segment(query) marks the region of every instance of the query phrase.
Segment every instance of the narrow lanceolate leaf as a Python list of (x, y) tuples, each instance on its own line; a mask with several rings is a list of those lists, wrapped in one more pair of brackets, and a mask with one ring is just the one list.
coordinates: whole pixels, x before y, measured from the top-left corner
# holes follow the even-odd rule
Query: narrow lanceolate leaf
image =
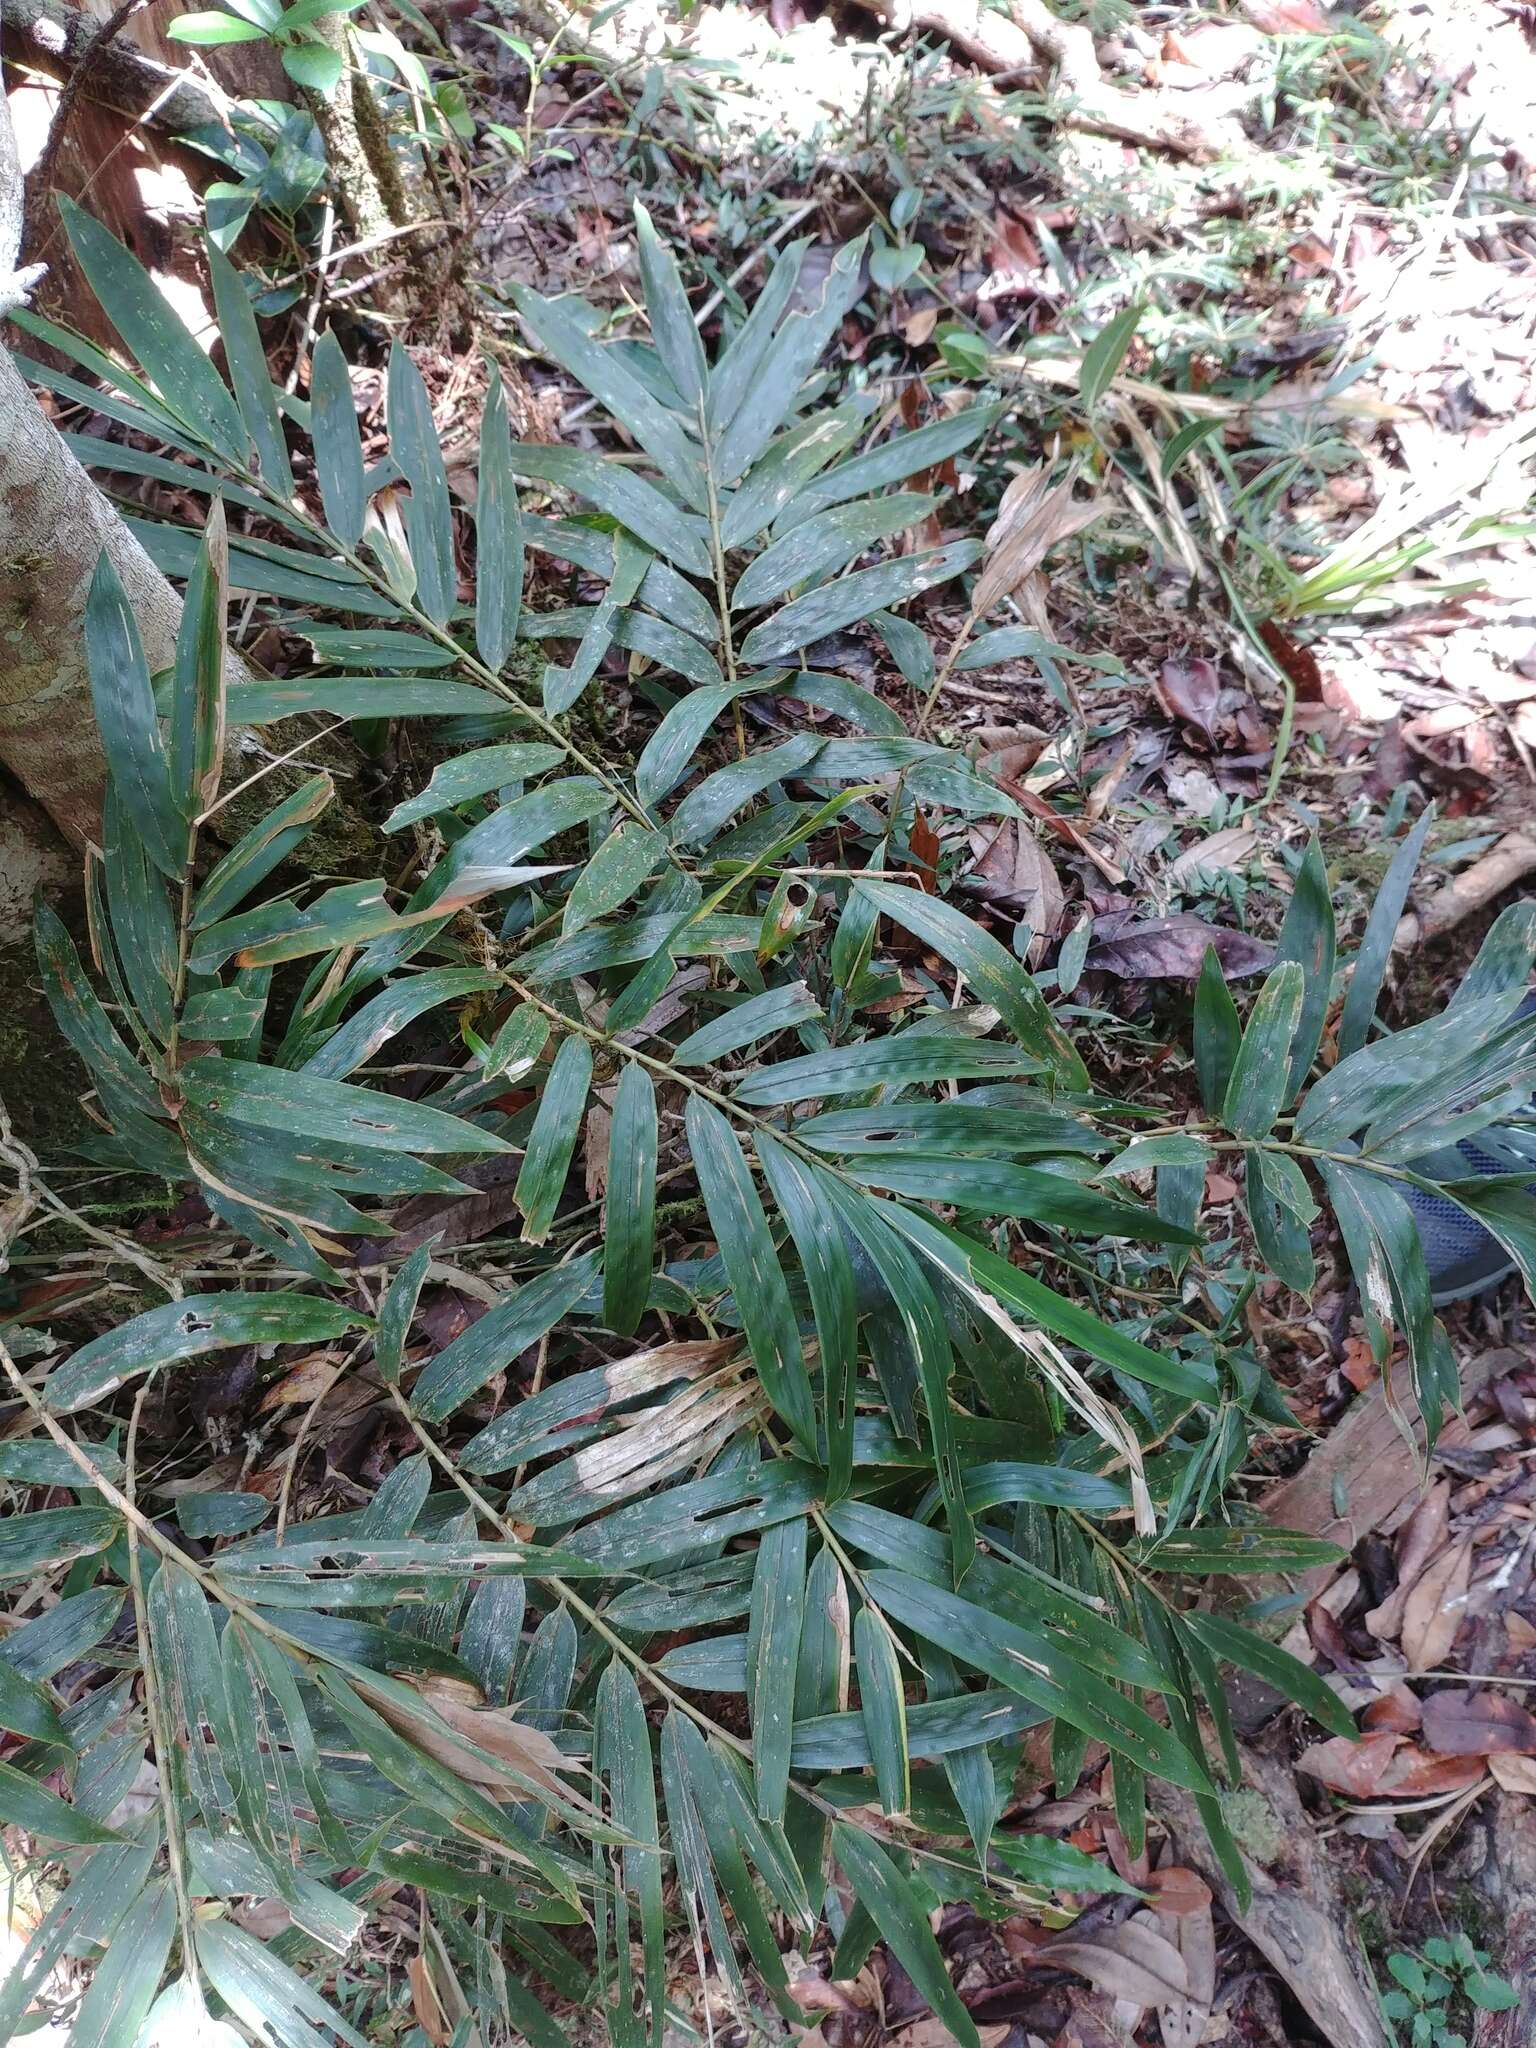
[(73, 249), (101, 307), (168, 407), (200, 445), (212, 447), (240, 468), (250, 452), (244, 425), (227, 389), (205, 352), (139, 261), (115, 237), (72, 200), (61, 196), (58, 203)]
[(666, 841), (660, 836), (633, 822), (626, 822), (604, 840), (582, 870), (569, 895), (562, 923), (562, 933), (572, 933), (612, 913), (631, 899), (666, 855)]
[(739, 611), (765, 604), (801, 584), (833, 575), (878, 541), (914, 526), (940, 502), (936, 497), (919, 493), (899, 493), (829, 510), (797, 524), (757, 556), (738, 581), (731, 595), (732, 610)]
[(1144, 309), (1140, 303), (1133, 303), (1108, 321), (1084, 351), (1081, 368), (1079, 390), (1084, 407), (1091, 412), (1095, 409), (1120, 368), (1141, 319)]
[(863, 1605), (855, 1617), (853, 1639), (858, 1675), (861, 1712), (869, 1743), (882, 1810), (890, 1816), (908, 1811), (911, 1795), (906, 1712), (901, 1666), (894, 1636), (875, 1610)]
[(259, 472), (263, 480), (285, 500), (293, 498), (294, 485), (276, 398), (252, 302), (243, 277), (211, 238), (205, 238), (204, 249), (214, 294), (215, 307), (237, 406), (256, 451)]
[(846, 575), (789, 603), (751, 631), (741, 646), (741, 659), (751, 664), (767, 664), (792, 656), (822, 637), (952, 579), (975, 561), (981, 551), (978, 541), (961, 541), (911, 557), (904, 557)]
[(1288, 1097), (1291, 1052), (1307, 988), (1301, 967), (1292, 960), (1272, 969), (1251, 1011), (1223, 1101), (1222, 1116), (1227, 1128), (1237, 1137), (1260, 1138), (1267, 1134)]
[(428, 394), (419, 370), (403, 346), (395, 343), (389, 357), (387, 406), (391, 453), (411, 486), (405, 515), (407, 536), (416, 577), (417, 595), (428, 616), (441, 626), (453, 612), (457, 594), (452, 515), (446, 471)]
[[(612, 579), (598, 604), (586, 614), (580, 641), (568, 667), (551, 664), (544, 673), (542, 689), (544, 709), (552, 718), (568, 711), (586, 689), (611, 645), (620, 638), (620, 627), (637, 625), (640, 621), (625, 610), (637, 593), (653, 557), (636, 539), (620, 531), (613, 540), (615, 563)], [(700, 649), (706, 678), (717, 678), (718, 664)], [(551, 622), (542, 616), (537, 621), (530, 619), (527, 630), (531, 637), (536, 629), (541, 635)]]
[(839, 465), (799, 491), (781, 516), (780, 526), (806, 518), (830, 506), (869, 495), (923, 471), (933, 470), (969, 445), (1000, 418), (1007, 409), (1003, 403), (972, 404), (959, 413), (915, 430), (899, 433), (867, 453)]
[(147, 1311), (78, 1349), (49, 1375), (44, 1396), (54, 1413), (68, 1413), (87, 1405), (148, 1370), (232, 1346), (324, 1341), (367, 1322), (359, 1312), (317, 1297), (289, 1294), (229, 1293), (192, 1295)]
[(1296, 1703), (1331, 1732), (1354, 1739), (1357, 1733), (1353, 1715), (1330, 1686), (1310, 1667), (1254, 1631), (1239, 1626), (1217, 1614), (1191, 1609), (1181, 1615), (1181, 1624), (1217, 1658), (1249, 1670)]
[(966, 2048), (981, 2048), (978, 2030), (953, 1987), (923, 1904), (892, 1857), (870, 1837), (846, 1822), (833, 1824), (833, 1852), (861, 1904), (892, 1953), (951, 2038)]
[(104, 800), (101, 874), (109, 906), (113, 941), (123, 976), (140, 1019), (160, 1045), (169, 1042), (172, 1018), (172, 997), (177, 973), (178, 939), (164, 877), (148, 860), (140, 837), (127, 816), (115, 786), (109, 781)]
[(0, 1761), (0, 1824), (19, 1828), (50, 1841), (79, 1846), (118, 1842), (121, 1836), (78, 1811), (37, 1780), (10, 1765)]
[(186, 861), (188, 828), (173, 794), (169, 761), (161, 738), (152, 686), (138, 630), (123, 585), (104, 550), (90, 585), (85, 614), (86, 649), (94, 707), (102, 744), (117, 791), (156, 868), (179, 882)]
[[(594, 1721), (594, 1771), (607, 1784), (610, 1817), (629, 1840), (620, 1853), (621, 1897), (635, 1902), (639, 1913), (643, 1977), (642, 2011), (649, 2016), (649, 2036), (654, 2048), (658, 2048), (665, 2019), (665, 1982), (663, 1872), (660, 1853), (654, 1767), (645, 1707), (629, 1667), (616, 1659), (609, 1662), (599, 1683)], [(627, 1990), (627, 1943), (619, 1942), (620, 1984)]]
[(682, 510), (653, 485), (595, 452), (543, 444), (515, 443), (511, 454), (515, 473), (560, 485), (582, 496), (685, 571), (705, 578), (712, 574), (705, 521)]
[(435, 1238), (420, 1246), (408, 1256), (390, 1282), (379, 1308), (375, 1347), (375, 1364), (380, 1376), (388, 1385), (397, 1382), (403, 1367), (410, 1329), (436, 1243)]
[(484, 1153), (510, 1150), (504, 1140), (463, 1119), (431, 1107), (344, 1082), (330, 1081), (241, 1061), (204, 1056), (182, 1068), (180, 1078), (189, 1102), (244, 1124), (317, 1139), (335, 1139), (374, 1149), (435, 1153)]
[(857, 1349), (857, 1307), (852, 1269), (840, 1215), (823, 1186), (808, 1166), (764, 1131), (756, 1138), (756, 1149), (765, 1177), (797, 1250), (813, 1305), (822, 1377), (828, 1502), (839, 1500), (851, 1485)]
[(356, 407), (345, 357), (334, 333), (328, 329), (315, 344), (310, 365), (310, 421), (316, 468), (327, 525), (339, 541), (349, 548), (358, 545), (364, 530), (368, 494)]
[(67, 1746), (68, 1738), (56, 1711), (39, 1687), (25, 1680), (10, 1663), (0, 1662), (0, 1728), (25, 1738)]
[(686, 503), (700, 511), (709, 503), (699, 452), (674, 415), (628, 368), (616, 348), (593, 340), (570, 299), (548, 299), (526, 287), (514, 286), (512, 294), (522, 319), (541, 348), (576, 377), (653, 458), (665, 477)]
[(88, 982), (72, 938), (50, 905), (39, 904), (34, 923), (34, 939), (41, 985), (61, 1034), (83, 1060), (110, 1109), (121, 1103), (150, 1118), (164, 1113), (151, 1078), (130, 1053)]
[(1316, 835), (1309, 840), (1276, 945), (1275, 965), (1294, 960), (1304, 975), (1304, 992), (1290, 1055), (1287, 1103), (1300, 1091), (1318, 1051), (1331, 995), (1336, 949), (1336, 933), (1330, 881)]
[(1430, 803), (1397, 850), (1376, 895), (1359, 948), (1336, 1034), (1340, 1060), (1355, 1052), (1366, 1043), (1390, 957), (1394, 937), (1436, 808)]
[(1086, 1092), (1089, 1084), (1086, 1068), (1051, 1014), (1028, 972), (999, 942), (954, 907), (917, 889), (880, 881), (860, 880), (855, 886), (895, 922), (936, 951), (967, 979), (974, 993), (997, 1009), (1022, 1048), (1043, 1058), (1064, 1087), (1073, 1092)]
[(500, 672), (515, 641), (520, 613), (524, 567), (523, 529), (511, 460), (511, 443), (504, 387), (498, 365), (490, 360), (488, 391), (481, 424), (480, 459), (476, 505), (476, 647), (482, 661), (493, 671)]
[(763, 1210), (734, 1133), (722, 1112), (692, 1096), (686, 1111), (687, 1136), (704, 1200), (755, 1366), (769, 1400), (807, 1450), (814, 1452), (816, 1440), (814, 1409), (792, 1303)]
[(385, 820), (383, 829), (388, 833), (489, 792), (515, 786), (558, 765), (564, 757), (559, 749), (549, 745), (513, 743), (477, 749), (436, 766), (425, 789), (398, 805)]
[(531, 1002), (517, 1004), (498, 1029), (486, 1053), (482, 1070), (486, 1080), (504, 1076), (517, 1080), (531, 1072), (551, 1034), (553, 1026), (550, 1016)]
[(637, 1326), (648, 1296), (655, 1254), (655, 1219), (658, 1123), (654, 1084), (645, 1069), (628, 1062), (616, 1089), (613, 1107), (605, 1211), (604, 1322), (619, 1335), (631, 1335)]
[(659, 237), (647, 209), (637, 200), (634, 207), (641, 275), (647, 311), (657, 352), (678, 396), (696, 420), (705, 395), (707, 370), (702, 342), (682, 285), (675, 257)]
[(1156, 1775), (1195, 1791), (1209, 1791), (1209, 1782), (1200, 1762), (1160, 1725), (1103, 1678), (1066, 1658), (1060, 1637), (1010, 1621), (946, 1589), (889, 1569), (865, 1573), (864, 1583), (870, 1598), (892, 1619), (951, 1653), (962, 1665), (985, 1674)]
[(560, 1044), (546, 1081), (515, 1188), (515, 1199), (524, 1216), (523, 1238), (539, 1244), (547, 1235), (564, 1187), (584, 1119), (593, 1066), (591, 1045), (586, 1039), (573, 1033)]
[(758, 1039), (819, 1019), (824, 1013), (805, 982), (799, 981), (769, 989), (732, 1006), (718, 1017), (698, 1027), (679, 1044), (673, 1054), (673, 1063), (684, 1068), (713, 1064)]
[(765, 1531), (759, 1546), (750, 1604), (747, 1656), (757, 1813), (762, 1820), (777, 1823), (784, 1819), (790, 1765), (797, 1669), (806, 1593), (807, 1523), (796, 1518)]
[(411, 1401), (416, 1412), (426, 1421), (439, 1422), (446, 1418), (564, 1317), (592, 1284), (597, 1272), (597, 1255), (587, 1254), (539, 1275), (511, 1293), (436, 1356), (417, 1380)]
[(463, 997), (499, 986), (498, 977), (484, 969), (447, 967), (430, 969), (390, 985), (362, 1007), (306, 1061), (301, 1071), (338, 1081), (374, 1058), (380, 1049), (418, 1017)]
[(169, 757), (173, 796), (186, 817), (193, 818), (213, 802), (219, 787), (225, 736), (224, 630), (228, 577), (227, 525), (222, 500), (215, 500), (210, 510), (192, 576), (188, 580), (176, 645)]
[(132, 2048), (153, 2000), (177, 1926), (176, 1900), (169, 1879), (154, 1884), (135, 1901), (107, 1949), (94, 1968), (69, 2037), (72, 2048)]
[(734, 1097), (744, 1105), (768, 1108), (810, 1099), (866, 1094), (870, 1089), (962, 1079), (1002, 1080), (1040, 1071), (1041, 1059), (1004, 1043), (949, 1034), (905, 1032), (878, 1040), (833, 1048), (758, 1069), (737, 1085)]
[(303, 783), (253, 827), (213, 866), (194, 899), (191, 926), (197, 930), (226, 916), (306, 837), (334, 796), (334, 785), (328, 773), (321, 772)]
[(1219, 1116), (1242, 1038), (1241, 1024), (1215, 948), (1207, 946), (1196, 987), (1193, 1022), (1193, 1042), (1196, 1070), (1202, 1104), (1209, 1113)]
[(0, 1529), (0, 1580), (18, 1580), (82, 1556), (93, 1555), (110, 1545), (122, 1526), (116, 1510), (100, 1502), (85, 1506), (37, 1510), (29, 1514), (14, 1516)]
[[(720, 418), (714, 459), (716, 480), (732, 483), (746, 474), (790, 412), (802, 387), (843, 318), (862, 294), (865, 243), (862, 237), (838, 250), (815, 298), (788, 315), (771, 338), (764, 334), (756, 363), (745, 380), (728, 419)], [(736, 353), (734, 345), (721, 360), (711, 392), (711, 413), (733, 375)], [(762, 298), (768, 301), (778, 283), (778, 269)], [(756, 327), (757, 307), (746, 329)]]

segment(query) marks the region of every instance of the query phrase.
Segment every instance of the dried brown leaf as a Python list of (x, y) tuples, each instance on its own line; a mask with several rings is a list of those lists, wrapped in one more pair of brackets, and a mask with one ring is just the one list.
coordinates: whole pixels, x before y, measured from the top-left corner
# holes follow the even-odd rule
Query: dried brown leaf
[(1191, 1988), (1188, 1968), (1179, 1950), (1155, 1926), (1150, 1915), (1141, 1914), (1115, 1927), (1077, 1936), (1073, 1931), (1044, 1943), (1035, 1951), (1037, 1961), (1078, 1973), (1099, 1988), (1140, 2007), (1163, 2007), (1188, 1998)]
[(1048, 484), (1049, 466), (1043, 463), (1017, 473), (1005, 491), (997, 515), (986, 536), (986, 554), (973, 599), (976, 616), (983, 617), (1024, 585), (1038, 570), (1053, 547), (1094, 522), (1105, 508), (1106, 500), (1096, 498), (1075, 503), (1073, 496), (1074, 482), (1070, 477), (1053, 487)]
[(1400, 1637), (1402, 1649), (1410, 1671), (1423, 1671), (1439, 1666), (1450, 1652), (1466, 1612), (1466, 1597), (1470, 1575), (1472, 1545), (1470, 1537), (1464, 1537), (1431, 1560), (1416, 1580), (1405, 1602)]
[(1536, 1758), (1512, 1752), (1496, 1752), (1489, 1756), (1487, 1762), (1490, 1773), (1503, 1790), (1536, 1797)]
[(1389, 1598), (1364, 1616), (1365, 1625), (1380, 1642), (1393, 1642), (1401, 1632), (1404, 1610), (1409, 1592), (1429, 1561), (1446, 1547), (1449, 1531), (1449, 1482), (1442, 1480), (1433, 1485), (1416, 1506), (1398, 1536), (1396, 1551), (1399, 1584)]
[(1457, 1756), (1486, 1755), (1495, 1752), (1516, 1752), (1536, 1756), (1536, 1718), (1503, 1694), (1450, 1687), (1432, 1693), (1423, 1703), (1422, 1733), (1425, 1744), (1438, 1753)]
[(1213, 725), (1220, 697), (1221, 686), (1218, 671), (1212, 662), (1201, 655), (1167, 659), (1161, 666), (1154, 692), (1170, 720), (1196, 728), (1214, 745)]

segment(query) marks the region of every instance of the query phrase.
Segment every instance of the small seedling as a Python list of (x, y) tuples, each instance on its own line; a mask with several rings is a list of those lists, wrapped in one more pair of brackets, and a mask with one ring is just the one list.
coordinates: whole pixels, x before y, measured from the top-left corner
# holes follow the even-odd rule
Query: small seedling
[(1387, 1967), (1398, 1988), (1385, 1993), (1381, 2003), (1386, 2017), (1399, 2025), (1398, 2039), (1414, 2048), (1466, 2048), (1466, 2036), (1453, 2022), (1465, 2007), (1488, 2011), (1506, 2011), (1519, 2004), (1519, 1994), (1507, 1979), (1488, 1969), (1489, 1953), (1473, 1947), (1466, 1933), (1458, 1932), (1453, 1938), (1433, 1937), (1425, 1942), (1421, 1953), (1397, 1952), (1387, 1958)]

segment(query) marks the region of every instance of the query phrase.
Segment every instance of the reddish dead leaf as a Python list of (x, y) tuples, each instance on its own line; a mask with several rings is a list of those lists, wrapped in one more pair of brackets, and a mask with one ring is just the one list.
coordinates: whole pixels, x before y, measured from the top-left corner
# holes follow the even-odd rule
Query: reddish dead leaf
[(1197, 1872), (1184, 1866), (1170, 1865), (1150, 1874), (1144, 1882), (1152, 1905), (1159, 1914), (1179, 1917), (1209, 1911), (1212, 1896), (1210, 1888)]
[(1205, 1200), (1207, 1205), (1220, 1206), (1228, 1204), (1236, 1199), (1239, 1191), (1237, 1181), (1214, 1169), (1207, 1171), (1205, 1183)]
[(327, 1391), (334, 1381), (345, 1359), (344, 1353), (326, 1349), (307, 1354), (278, 1382), (267, 1391), (259, 1405), (259, 1412), (266, 1413), (277, 1407), (293, 1404), (308, 1404)]
[(1362, 1727), (1368, 1732), (1389, 1732), (1412, 1734), (1418, 1730), (1422, 1717), (1421, 1703), (1406, 1687), (1395, 1684), (1368, 1705), (1361, 1717)]
[(1463, 1757), (1510, 1751), (1536, 1756), (1536, 1718), (1511, 1699), (1491, 1691), (1469, 1691), (1452, 1686), (1431, 1694), (1423, 1703), (1423, 1739), (1429, 1748), (1443, 1754)]
[(1344, 1377), (1357, 1392), (1364, 1392), (1376, 1379), (1378, 1370), (1369, 1342), (1361, 1337), (1347, 1337), (1344, 1343), (1340, 1369)]
[(1059, 812), (1036, 792), (1006, 775), (999, 774), (996, 778), (1001, 786), (1032, 816), (1048, 826), (1051, 831), (1071, 844), (1091, 861), (1112, 887), (1118, 887), (1125, 879), (1124, 871), (1094, 846), (1071, 820)]
[(1314, 1648), (1327, 1658), (1337, 1671), (1353, 1673), (1359, 1669), (1359, 1660), (1351, 1648), (1342, 1626), (1327, 1604), (1319, 1598), (1309, 1603), (1305, 1613), (1305, 1620), (1308, 1636)]
[(1486, 1759), (1482, 1757), (1459, 1757), (1435, 1755), (1421, 1750), (1409, 1742), (1397, 1753), (1382, 1780), (1379, 1796), (1414, 1799), (1462, 1791), (1477, 1783), (1485, 1775)]
[(1309, 1746), (1296, 1760), (1295, 1769), (1314, 1778), (1328, 1788), (1354, 1798), (1367, 1799), (1381, 1796), (1381, 1785), (1405, 1737), (1395, 1732), (1385, 1731), (1367, 1734), (1358, 1741), (1340, 1735)]
[(418, 2025), (433, 2048), (442, 2048), (449, 2042), (453, 2030), (447, 2019), (431, 1976), (426, 1956), (419, 1952), (410, 1958), (407, 1967), (413, 2014)]
[(909, 857), (914, 868), (920, 877), (923, 891), (929, 895), (937, 892), (937, 864), (941, 849), (939, 837), (920, 808), (915, 810), (908, 843)]
[(1214, 664), (1203, 656), (1190, 656), (1164, 661), (1154, 688), (1159, 702), (1170, 720), (1197, 728), (1214, 747), (1213, 723), (1220, 695), (1220, 679)]
[(1293, 685), (1298, 701), (1315, 703), (1323, 700), (1323, 676), (1317, 660), (1310, 650), (1302, 647), (1273, 621), (1264, 621), (1259, 628), (1260, 637), (1279, 667)]
[(1507, 1639), (1512, 1650), (1522, 1655), (1536, 1647), (1536, 1627), (1523, 1615), (1515, 1610), (1509, 1610), (1502, 1619)]
[(1450, 1653), (1466, 1611), (1466, 1596), (1469, 1582), (1472, 1544), (1467, 1536), (1433, 1559), (1418, 1578), (1405, 1601), (1400, 1642), (1410, 1670), (1422, 1671), (1438, 1667)]
[(1379, 1642), (1395, 1642), (1401, 1630), (1406, 1599), (1428, 1562), (1447, 1546), (1449, 1518), (1449, 1483), (1442, 1480), (1433, 1485), (1416, 1506), (1397, 1538), (1398, 1585), (1389, 1598), (1364, 1616), (1366, 1626)]

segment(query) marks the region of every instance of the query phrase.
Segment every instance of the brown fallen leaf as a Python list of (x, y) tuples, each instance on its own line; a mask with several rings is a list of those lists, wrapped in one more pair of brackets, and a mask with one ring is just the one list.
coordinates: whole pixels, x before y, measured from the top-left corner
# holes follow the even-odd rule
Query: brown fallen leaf
[(1430, 1694), (1423, 1704), (1422, 1732), (1425, 1745), (1439, 1753), (1457, 1756), (1487, 1755), (1496, 1752), (1515, 1752), (1536, 1756), (1536, 1718), (1506, 1696), (1486, 1690), (1468, 1691), (1458, 1687), (1448, 1687)]
[(1485, 1757), (1438, 1756), (1422, 1750), (1412, 1743), (1404, 1743), (1382, 1780), (1381, 1795), (1404, 1799), (1417, 1799), (1466, 1790), (1485, 1776)]
[(1410, 1591), (1432, 1557), (1444, 1550), (1449, 1532), (1449, 1482), (1440, 1479), (1421, 1499), (1399, 1533), (1396, 1546), (1398, 1585), (1389, 1598), (1364, 1616), (1366, 1626), (1379, 1642), (1395, 1642), (1401, 1631), (1405, 1604)]
[(1115, 922), (1115, 912), (1098, 918), (1086, 966), (1125, 979), (1194, 979), (1199, 973), (1207, 947), (1214, 947), (1228, 979), (1254, 973), (1270, 964), (1273, 948), (1231, 927), (1212, 925), (1189, 912), (1160, 918)]
[(1209, 1885), (1193, 1870), (1181, 1865), (1167, 1865), (1147, 1876), (1143, 1885), (1150, 1896), (1150, 1902), (1159, 1915), (1177, 1917), (1198, 1914), (1209, 1909), (1212, 1895)]
[(1168, 659), (1162, 663), (1154, 691), (1166, 715), (1173, 721), (1195, 727), (1214, 748), (1215, 736), (1213, 728), (1221, 690), (1219, 674), (1214, 664), (1202, 655)]
[(425, 1953), (418, 1952), (409, 1959), (407, 1969), (413, 2016), (432, 2048), (446, 2048), (453, 2031), (442, 2006)]
[(326, 1349), (309, 1353), (265, 1393), (257, 1411), (263, 1414), (285, 1405), (308, 1404), (329, 1390), (345, 1364), (347, 1353)]
[(1423, 1719), (1420, 1701), (1404, 1686), (1395, 1684), (1368, 1705), (1361, 1717), (1362, 1728), (1368, 1732), (1386, 1731), (1404, 1734), (1416, 1733)]
[(1035, 965), (1058, 928), (1066, 899), (1057, 871), (1031, 828), (1023, 820), (1005, 820), (999, 829), (986, 824), (971, 828), (970, 841), (975, 860), (970, 875), (975, 894), (983, 901), (1002, 907), (1035, 935), (1031, 950)]
[(1264, 621), (1259, 628), (1260, 636), (1269, 652), (1295, 689), (1297, 700), (1304, 703), (1321, 702), (1324, 693), (1323, 678), (1317, 659), (1310, 650), (1302, 647), (1273, 621)]
[(1450, 1652), (1466, 1613), (1466, 1598), (1470, 1575), (1472, 1545), (1470, 1535), (1453, 1544), (1430, 1561), (1415, 1582), (1404, 1605), (1400, 1643), (1410, 1671), (1422, 1671), (1438, 1667)]
[(985, 561), (972, 598), (976, 617), (984, 617), (1009, 596), (1020, 597), (1021, 608), (1038, 623), (1044, 623), (1043, 579), (1037, 575), (1042, 563), (1059, 542), (1084, 529), (1100, 516), (1108, 501), (1098, 498), (1077, 502), (1073, 499), (1074, 481), (1070, 476), (1054, 487), (1049, 485), (1049, 464), (1042, 463), (1019, 472), (1005, 489), (996, 518), (987, 533)]
[(1141, 1914), (1117, 1926), (1077, 1937), (1071, 1930), (1038, 1946), (1035, 1960), (1078, 1973), (1099, 1988), (1140, 2007), (1163, 2007), (1188, 1999), (1191, 1987), (1187, 1965), (1179, 1950), (1155, 1926), (1150, 1915)]
[(1488, 1770), (1503, 1790), (1536, 1797), (1536, 1758), (1511, 1752), (1495, 1752), (1487, 1758)]
[(1216, 1943), (1209, 1888), (1192, 1872), (1173, 1866), (1155, 1874), (1153, 1878), (1191, 1880), (1205, 1893), (1202, 1902), (1171, 1912), (1165, 1891), (1158, 1894), (1157, 1928), (1178, 1950), (1185, 1964), (1189, 1982), (1189, 1995), (1160, 2008), (1159, 2020), (1164, 2048), (1198, 2048), (1205, 2036), (1216, 1994)]
[(1295, 1769), (1316, 1779), (1330, 1789), (1354, 1798), (1367, 1799), (1381, 1796), (1381, 1783), (1405, 1737), (1393, 1730), (1367, 1734), (1357, 1741), (1345, 1736), (1332, 1737), (1309, 1746), (1296, 1760)]

